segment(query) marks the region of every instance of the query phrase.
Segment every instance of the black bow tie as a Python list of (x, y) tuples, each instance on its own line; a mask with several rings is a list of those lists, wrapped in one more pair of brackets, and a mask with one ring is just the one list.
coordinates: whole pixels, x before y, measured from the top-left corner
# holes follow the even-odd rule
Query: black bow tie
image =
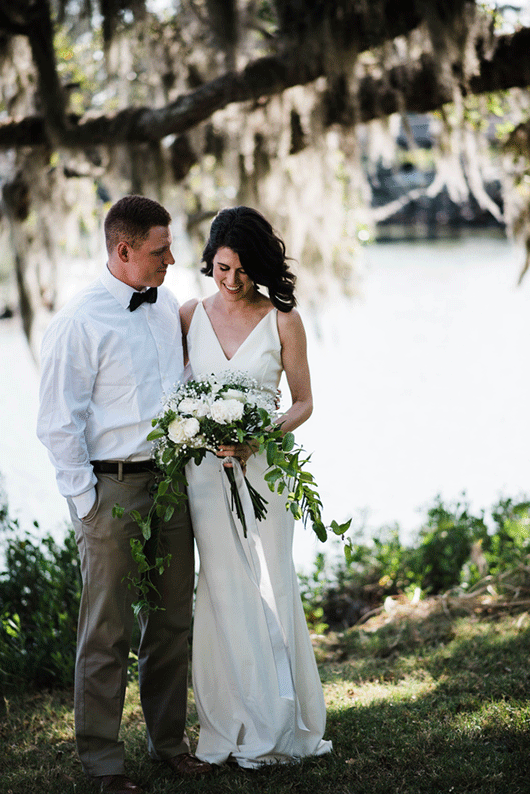
[(143, 292), (135, 292), (132, 294), (130, 302), (128, 307), (131, 312), (136, 310), (143, 302), (155, 303), (157, 299), (157, 288), (152, 287)]

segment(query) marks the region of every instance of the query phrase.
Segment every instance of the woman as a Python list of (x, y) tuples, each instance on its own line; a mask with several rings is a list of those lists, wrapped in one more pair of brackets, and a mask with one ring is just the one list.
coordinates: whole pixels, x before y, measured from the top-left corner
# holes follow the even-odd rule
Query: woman
[[(193, 684), (201, 729), (197, 752), (198, 758), (218, 764), (231, 760), (246, 768), (266, 763), (292, 761), (308, 755), (319, 755), (331, 750), (331, 743), (322, 740), (326, 719), (323, 694), (305, 620), (292, 559), (293, 522), (282, 497), (270, 492), (263, 479), (267, 461), (248, 446), (239, 445), (221, 447), (217, 457), (210, 452), (198, 468), (192, 462), (186, 469), (191, 516), (201, 560), (194, 623), (193, 656)], [(193, 376), (233, 370), (247, 372), (275, 395), (281, 374), (285, 371), (293, 404), (280, 419), (284, 433), (295, 429), (312, 414), (312, 397), (303, 324), (295, 308), (294, 277), (287, 267), (284, 245), (265, 218), (250, 207), (223, 209), (214, 219), (203, 255), (203, 273), (214, 278), (218, 292), (201, 302), (192, 299), (181, 308), (181, 316)], [(225, 500), (222, 466), (229, 455), (246, 469), (249, 480), (268, 502), (266, 519), (253, 525), (246, 539)], [(258, 285), (267, 287), (269, 298), (259, 291)]]

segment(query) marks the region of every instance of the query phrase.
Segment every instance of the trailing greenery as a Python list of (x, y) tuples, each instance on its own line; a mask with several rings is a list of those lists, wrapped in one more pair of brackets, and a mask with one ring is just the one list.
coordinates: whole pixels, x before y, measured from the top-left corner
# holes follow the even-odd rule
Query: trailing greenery
[[(188, 463), (200, 464), (209, 452), (214, 452), (224, 445), (247, 444), (257, 452), (266, 454), (268, 469), (264, 479), (270, 491), (284, 494), (285, 504), (295, 518), (309, 524), (322, 542), (328, 538), (328, 530), (322, 519), (322, 505), (313, 476), (305, 467), (312, 457), (296, 444), (293, 433), (282, 431), (275, 418), (277, 408), (275, 397), (245, 372), (228, 370), (220, 373), (203, 375), (178, 386), (166, 399), (160, 415), (152, 420), (153, 429), (146, 440), (155, 442), (153, 456), (160, 471), (158, 486), (153, 490), (151, 507), (145, 517), (135, 510), (129, 514), (141, 529), (142, 539), (131, 539), (132, 554), (136, 568), (127, 578), (138, 597), (133, 607), (136, 613), (158, 609), (158, 591), (151, 578), (152, 571), (162, 574), (171, 561), (171, 555), (162, 556), (160, 545), (160, 523), (169, 521), (188, 499), (182, 486), (186, 484), (185, 469)], [(231, 504), (247, 538), (247, 520), (233, 467), (224, 470), (230, 484)], [(242, 472), (251, 505), (251, 516), (261, 522), (267, 515), (267, 501)], [(332, 533), (343, 537), (352, 520), (339, 524), (333, 520), (329, 528)], [(113, 508), (113, 516), (122, 517), (125, 509), (116, 503)], [(344, 551), (349, 552), (348, 540)]]

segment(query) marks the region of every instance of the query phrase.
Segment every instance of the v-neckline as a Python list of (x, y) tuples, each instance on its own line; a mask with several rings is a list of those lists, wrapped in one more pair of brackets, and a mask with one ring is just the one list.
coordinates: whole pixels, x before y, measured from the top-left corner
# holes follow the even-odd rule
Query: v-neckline
[(217, 342), (223, 356), (227, 362), (232, 361), (256, 330), (267, 317), (274, 311), (274, 306), (262, 317), (245, 338), (238, 347), (231, 357), (227, 356), (216, 332), (212, 322), (204, 306), (203, 301), (199, 301), (202, 310), (207, 319), (213, 334)]

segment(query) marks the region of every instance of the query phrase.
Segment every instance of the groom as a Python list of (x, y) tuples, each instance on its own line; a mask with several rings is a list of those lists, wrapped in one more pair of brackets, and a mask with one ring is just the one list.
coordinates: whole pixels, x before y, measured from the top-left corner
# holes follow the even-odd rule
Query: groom
[[(126, 684), (128, 658), (134, 619), (131, 604), (134, 595), (128, 588), (126, 578), (132, 566), (130, 539), (141, 537), (137, 524), (127, 516), (132, 509), (146, 515), (151, 504), (149, 490), (155, 475), (146, 438), (161, 407), (161, 399), (183, 375), (183, 353), (177, 300), (162, 285), (169, 265), (175, 264), (171, 249), (170, 215), (160, 204), (145, 197), (128, 195), (111, 206), (104, 223), (108, 262), (99, 279), (72, 299), (53, 319), (43, 339), (41, 397), (37, 432), (56, 470), (59, 491), (67, 498), (79, 550), (83, 587), (79, 616), (75, 679), (75, 718), (77, 747), (85, 772), (100, 784), (101, 790), (123, 794), (141, 794), (143, 789), (125, 775), (124, 750), (119, 734)], [(188, 639), (194, 581), (193, 539), (188, 510), (182, 508), (162, 529), (163, 552), (172, 554), (171, 563), (155, 583), (160, 593), (160, 610), (139, 615), (141, 635), (138, 657), (140, 692), (151, 758), (165, 762), (177, 775), (201, 775), (211, 771), (211, 766), (190, 755), (185, 729), (187, 690)], [(115, 502), (126, 508), (123, 519), (111, 517)]]

